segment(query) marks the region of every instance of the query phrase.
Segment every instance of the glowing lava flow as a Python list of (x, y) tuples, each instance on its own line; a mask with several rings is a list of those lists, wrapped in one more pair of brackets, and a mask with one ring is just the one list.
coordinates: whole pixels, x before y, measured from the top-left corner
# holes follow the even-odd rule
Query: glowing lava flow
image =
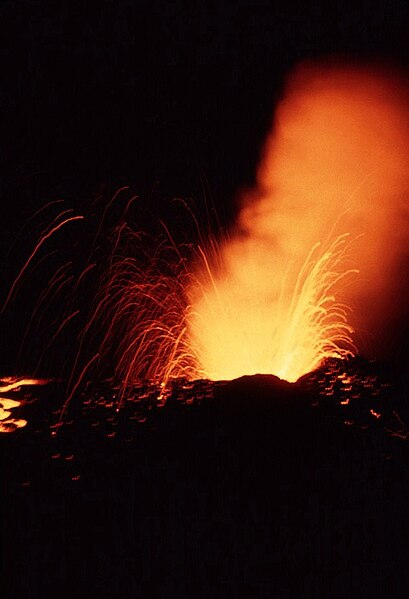
[(0, 393), (4, 393), (13, 390), (18, 390), (22, 387), (27, 386), (31, 386), (46, 385), (49, 381), (46, 379), (21, 378), (16, 377), (8, 377), (0, 379), (0, 382), (5, 384), (0, 385)]
[[(17, 429), (25, 427), (27, 424), (27, 420), (12, 418), (12, 410), (22, 405), (24, 402), (18, 400), (2, 397), (0, 395), (0, 433), (9, 433), (13, 432)], [(0, 383), (6, 383), (4, 384), (0, 384), (0, 393), (3, 393), (11, 391), (19, 391), (21, 387), (28, 386), (46, 385), (49, 381), (42, 379), (21, 378), (15, 377), (5, 377), (0, 379)]]

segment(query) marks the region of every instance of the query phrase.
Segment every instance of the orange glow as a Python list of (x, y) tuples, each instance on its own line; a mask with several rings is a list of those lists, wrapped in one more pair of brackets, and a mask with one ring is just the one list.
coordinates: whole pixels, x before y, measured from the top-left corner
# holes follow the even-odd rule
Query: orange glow
[(11, 411), (4, 410), (3, 408), (0, 408), (0, 422), (1, 420), (5, 420), (11, 415)]
[[(6, 397), (0, 397), (0, 433), (14, 433), (17, 429), (27, 427), (27, 421), (22, 418), (12, 418), (12, 410), (24, 404), (26, 402)], [(4, 383), (0, 387), (0, 393), (6, 393), (9, 391), (20, 391), (21, 387), (28, 387), (40, 385), (47, 385), (50, 381), (46, 379), (37, 379), (21, 378), (9, 376), (0, 379), (0, 383)]]
[(0, 398), (0, 433), (13, 433), (16, 429), (25, 427), (27, 425), (27, 421), (22, 419), (18, 419), (12, 418), (12, 410), (20, 406), (23, 402), (7, 398)]
[(27, 425), (27, 421), (23, 419), (15, 419), (11, 418), (6, 420), (2, 420), (0, 423), (0, 433), (11, 433), (15, 431), (17, 429), (25, 427)]
[[(69, 287), (73, 297), (82, 290), (90, 271), (98, 283), (90, 313), (86, 315), (78, 341), (60, 424), (68, 404), (91, 373), (111, 370), (120, 387), (118, 404), (124, 400), (126, 389), (141, 379), (156, 384), (158, 402), (166, 401), (170, 379), (231, 379), (247, 374), (274, 374), (292, 382), (316, 368), (328, 357), (345, 358), (357, 352), (367, 357), (378, 357), (386, 329), (400, 307), (396, 270), (407, 245), (407, 196), (409, 188), (409, 118), (407, 85), (395, 74), (378, 69), (326, 63), (321, 65), (303, 64), (291, 76), (275, 112), (273, 125), (262, 150), (254, 187), (240, 194), (236, 222), (221, 239), (206, 238), (194, 211), (188, 207), (199, 232), (200, 244), (177, 244), (164, 223), (162, 235), (153, 237), (128, 226), (124, 217), (111, 234), (110, 250), (101, 262), (100, 242), (111, 205), (124, 199), (125, 188), (120, 189), (104, 209), (88, 260), (79, 276), (68, 275), (69, 262), (59, 268), (37, 302), (37, 306)], [(83, 218), (62, 212), (46, 229), (12, 285), (2, 310), (14, 296), (22, 277), (44, 242), (66, 224)], [(71, 307), (63, 315), (40, 361), (57, 336), (76, 318), (84, 317), (82, 309)], [(0, 392), (22, 386), (22, 382), (10, 381)], [(338, 377), (345, 392), (351, 379)], [(124, 208), (124, 216), (136, 198), (130, 198)], [(28, 328), (37, 319), (35, 309)]]
[(19, 401), (12, 399), (0, 397), (0, 408), (8, 410), (17, 407), (21, 405), (21, 401)]
[[(49, 380), (45, 379), (19, 378), (8, 377), (6, 378), (0, 379), (0, 382), (5, 382), (5, 385), (0, 385), (0, 393), (5, 393), (12, 390), (17, 390), (24, 386), (32, 386), (45, 385), (49, 383)], [(4, 407), (4, 402), (9, 402), (14, 400), (7, 400), (0, 397), (0, 402)]]
[(194, 301), (195, 308), (190, 321), (192, 329), (196, 333), (195, 344), (209, 379), (233, 379), (245, 374), (272, 373), (286, 380), (293, 381), (318, 366), (322, 360), (328, 357), (344, 357), (353, 353), (354, 347), (351, 338), (352, 329), (347, 322), (348, 308), (334, 298), (334, 288), (340, 285), (342, 279), (353, 273), (353, 270), (340, 271), (339, 265), (344, 256), (346, 238), (339, 237), (334, 243), (324, 250), (318, 245), (313, 248), (299, 272), (296, 280), (288, 282), (289, 272), (284, 273), (280, 288), (273, 294), (262, 272), (251, 266), (249, 273), (237, 273), (249, 277), (247, 281), (230, 276), (227, 281), (212, 280), (214, 286), (210, 292), (206, 289), (199, 301)]
[[(11, 433), (18, 429), (27, 426), (27, 421), (23, 419), (17, 419), (12, 417), (12, 410), (24, 404), (24, 401), (12, 399), (4, 397), (0, 397), (0, 433)], [(12, 377), (3, 377), (0, 380), (0, 393), (6, 393), (10, 391), (17, 392), (23, 387), (28, 386), (36, 386), (48, 384), (51, 381), (44, 379), (24, 378)]]
[(409, 128), (406, 91), (402, 83), (390, 76), (368, 68), (351, 68), (332, 65), (315, 66), (306, 64), (295, 71), (277, 108), (273, 128), (266, 141), (257, 173), (255, 188), (242, 195), (236, 224), (217, 252), (203, 254), (197, 265), (196, 278), (187, 290), (193, 308), (188, 320), (190, 343), (196, 352), (199, 369), (212, 379), (229, 379), (245, 374), (272, 373), (291, 381), (314, 369), (327, 357), (345, 357), (356, 351), (374, 344), (381, 319), (387, 320), (392, 271), (407, 239), (407, 228), (402, 221), (409, 182)]

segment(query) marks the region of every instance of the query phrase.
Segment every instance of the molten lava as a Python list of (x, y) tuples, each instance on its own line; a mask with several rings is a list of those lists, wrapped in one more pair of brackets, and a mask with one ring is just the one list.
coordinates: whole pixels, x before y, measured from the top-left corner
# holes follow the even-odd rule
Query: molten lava
[[(272, 131), (266, 141), (254, 189), (242, 196), (237, 222), (228, 239), (213, 254), (203, 255), (188, 291), (192, 309), (188, 323), (190, 343), (196, 354), (199, 368), (213, 379), (227, 379), (253, 373), (272, 373), (291, 381), (314, 369), (327, 357), (344, 357), (355, 351), (354, 341), (364, 350), (375, 342), (363, 332), (379, 329), (379, 320), (387, 320), (386, 302), (392, 271), (407, 237), (407, 229), (400, 218), (408, 188), (409, 128), (407, 97), (404, 85), (392, 77), (368, 68), (350, 68), (333, 65), (316, 66), (304, 65), (295, 72), (278, 107)], [(354, 328), (358, 333), (353, 341)]]
[[(248, 374), (273, 374), (292, 382), (316, 368), (327, 358), (343, 359), (357, 352), (369, 358), (379, 357), (387, 329), (400, 309), (399, 263), (408, 260), (407, 195), (409, 187), (409, 119), (407, 86), (396, 74), (367, 67), (348, 67), (331, 63), (299, 66), (288, 82), (263, 149), (254, 187), (241, 195), (237, 219), (232, 229), (219, 240), (204, 234), (199, 220), (191, 210), (202, 243), (176, 243), (165, 224), (162, 236), (132, 229), (125, 217), (133, 206), (136, 195), (125, 203), (122, 222), (106, 231), (110, 208), (126, 199), (122, 187), (105, 207), (97, 231), (85, 253), (89, 261), (75, 269), (70, 259), (55, 272), (39, 299), (28, 327), (37, 319), (37, 309), (49, 296), (63, 310), (49, 345), (41, 352), (40, 363), (57, 337), (77, 321), (81, 321), (67, 394), (60, 421), (69, 402), (92, 372), (110, 376), (118, 383), (120, 405), (126, 396), (126, 390), (140, 380), (156, 384), (158, 401), (164, 401), (170, 379), (232, 379)], [(2, 310), (14, 297), (28, 268), (35, 262), (46, 241), (70, 222), (88, 220), (62, 212), (48, 225), (13, 284)], [(0, 388), (2, 393), (25, 384), (21, 381), (11, 381)], [(92, 288), (92, 306), (85, 310), (84, 293)], [(67, 303), (59, 301), (61, 290), (71, 290)]]
[[(0, 433), (12, 433), (17, 429), (25, 427), (27, 424), (27, 420), (12, 417), (13, 409), (17, 408), (23, 404), (23, 401), (0, 396)], [(46, 385), (48, 381), (41, 379), (36, 379), (12, 377), (4, 377), (0, 379), (0, 394), (11, 391), (15, 392), (26, 386)]]
[(190, 321), (195, 339), (195, 345), (208, 377), (215, 380), (236, 378), (244, 374), (273, 373), (283, 379), (293, 381), (317, 367), (325, 358), (334, 357), (343, 358), (354, 353), (355, 349), (351, 337), (353, 331), (347, 321), (348, 307), (337, 300), (334, 292), (344, 279), (356, 271), (339, 268), (345, 257), (347, 236), (339, 236), (329, 247), (322, 249), (320, 245), (313, 246), (305, 262), (300, 267), (296, 280), (292, 280), (290, 270), (293, 266), (290, 258), (288, 271), (283, 273), (283, 279), (277, 282), (278, 288), (273, 290), (263, 276), (262, 269), (258, 272), (250, 266), (247, 283), (233, 274), (229, 276), (227, 281), (217, 281), (212, 276), (213, 290), (207, 291), (197, 300)]
[[(4, 377), (0, 379), (0, 383), (6, 383), (4, 384), (0, 384), (0, 393), (4, 393), (10, 391), (18, 390), (22, 387), (29, 386), (39, 386), (48, 384), (49, 380), (45, 379), (22, 378), (14, 377)], [(6, 400), (0, 398), (0, 403)], [(6, 401), (11, 401), (10, 399)]]

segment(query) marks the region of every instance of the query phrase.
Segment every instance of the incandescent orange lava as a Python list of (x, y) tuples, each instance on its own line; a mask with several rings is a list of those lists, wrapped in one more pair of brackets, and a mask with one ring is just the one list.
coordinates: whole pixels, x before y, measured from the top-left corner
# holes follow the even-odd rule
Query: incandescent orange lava
[[(18, 390), (22, 387), (29, 386), (40, 386), (48, 384), (49, 381), (46, 379), (22, 378), (14, 377), (4, 377), (0, 379), (0, 383), (6, 383), (4, 384), (0, 384), (0, 393), (3, 393), (14, 390)], [(1, 403), (6, 400), (0, 399)], [(8, 401), (12, 400), (7, 400)]]
[[(0, 396), (0, 433), (11, 433), (20, 428), (24, 428), (27, 424), (26, 420), (12, 417), (13, 410), (21, 406), (25, 403), (23, 400), (18, 400)], [(38, 379), (18, 377), (4, 377), (0, 379), (0, 394), (11, 391), (16, 392), (20, 391), (22, 387), (31, 386), (47, 385), (50, 381), (43, 379)]]
[(319, 65), (305, 64), (298, 68), (290, 79), (277, 109), (272, 130), (266, 141), (257, 173), (255, 188), (242, 195), (236, 225), (215, 253), (198, 262), (196, 275), (187, 292), (193, 308), (188, 323), (190, 342), (195, 351), (200, 369), (213, 379), (229, 379), (245, 374), (272, 373), (291, 381), (319, 366), (322, 359), (331, 356), (344, 357), (356, 351), (371, 352), (382, 343), (382, 322), (386, 326), (397, 304), (390, 297), (394, 269), (407, 242), (407, 215), (409, 139), (408, 97), (405, 85), (397, 76), (374, 68), (348, 67), (328, 63)]

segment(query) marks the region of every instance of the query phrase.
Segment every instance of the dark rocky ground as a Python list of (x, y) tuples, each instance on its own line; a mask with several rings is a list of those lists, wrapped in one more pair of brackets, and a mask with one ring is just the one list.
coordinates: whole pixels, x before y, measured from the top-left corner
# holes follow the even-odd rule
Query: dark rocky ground
[(91, 385), (70, 405), (58, 434), (53, 435), (63, 392), (61, 382), (19, 392), (29, 402), (20, 408), (20, 415), (28, 420), (28, 427), (2, 437), (2, 582), (6, 599), (51, 597), (118, 598), (175, 597), (179, 598), (384, 597), (407, 597), (409, 572), (408, 449), (405, 423), (409, 423), (405, 380), (383, 366), (356, 359), (345, 365), (335, 361), (291, 386), (271, 376), (246, 377), (227, 383), (176, 381), (163, 407), (157, 399), (158, 389), (148, 385), (130, 389), (122, 411), (115, 412), (116, 392), (108, 382)]

